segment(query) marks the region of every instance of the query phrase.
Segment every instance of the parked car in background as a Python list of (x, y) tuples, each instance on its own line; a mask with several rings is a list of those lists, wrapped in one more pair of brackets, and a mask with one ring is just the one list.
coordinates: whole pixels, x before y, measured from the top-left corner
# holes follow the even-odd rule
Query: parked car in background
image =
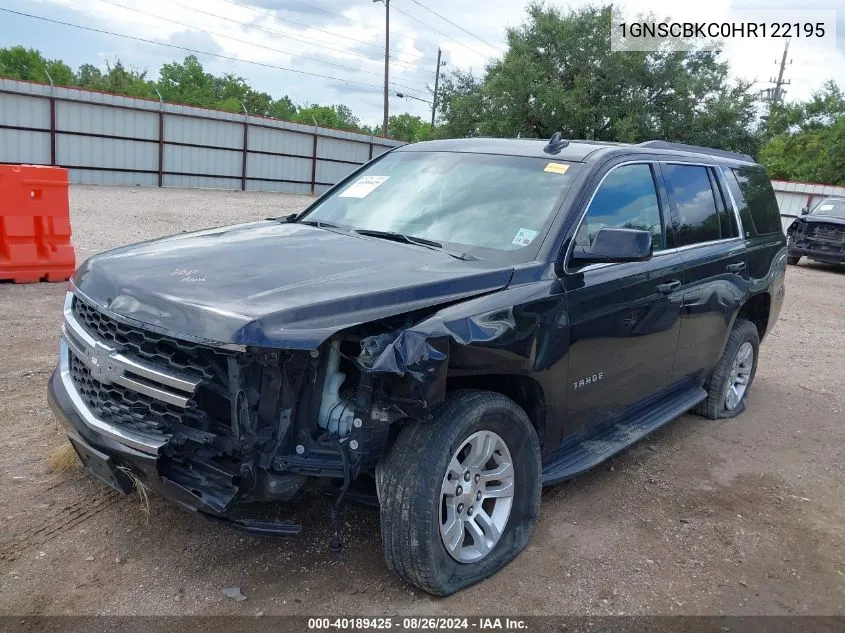
[(802, 208), (802, 214), (788, 227), (788, 264), (797, 264), (803, 256), (818, 262), (834, 264), (845, 264), (845, 198), (828, 198), (820, 201), (812, 210)]
[(538, 516), (541, 487), (579, 475), (689, 410), (711, 419), (733, 417), (743, 411), (757, 368), (759, 345), (779, 316), (784, 295), (786, 245), (774, 192), (764, 169), (746, 155), (662, 142), (628, 145), (560, 139), (549, 140), (462, 139), (415, 143), (385, 153), (349, 175), (300, 214), (160, 239), (96, 255), (79, 267), (67, 293), (58, 368), (49, 381), (50, 402), (89, 471), (118, 490), (130, 491), (133, 476), (182, 507), (259, 534), (296, 534), (300, 526), (267, 518), (266, 504), (287, 502), (322, 484), (338, 496), (330, 517), (338, 528), (337, 507), (350, 489), (380, 505), (382, 548), (387, 565), (402, 579), (433, 594), (447, 595), (498, 572), (527, 545)]

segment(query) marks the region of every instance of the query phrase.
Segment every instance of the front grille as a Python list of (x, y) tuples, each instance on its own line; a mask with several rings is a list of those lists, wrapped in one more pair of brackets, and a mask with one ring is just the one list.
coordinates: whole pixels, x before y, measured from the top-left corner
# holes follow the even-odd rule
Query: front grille
[(834, 242), (841, 242), (845, 243), (845, 227), (828, 224), (819, 224), (810, 227), (807, 236), (812, 238)]
[(114, 343), (124, 352), (164, 367), (200, 374), (205, 380), (227, 384), (227, 372), (226, 357), (234, 353), (170, 337), (120, 322), (96, 310), (77, 298), (73, 299), (73, 312), (77, 320), (92, 336), (108, 343)]
[(162, 371), (175, 370), (203, 377), (185, 408), (167, 403), (119, 384), (105, 384), (97, 380), (85, 364), (71, 352), (70, 357), (70, 376), (80, 396), (95, 416), (105, 422), (160, 437), (169, 435), (175, 426), (183, 425), (197, 430), (219, 434), (229, 434), (231, 426), (228, 393), (228, 377), (227, 358), (237, 352), (217, 349), (204, 345), (178, 339), (126, 324), (110, 317), (74, 297), (72, 305), (73, 318), (93, 337), (116, 348), (122, 353), (153, 364)]
[(174, 425), (185, 424), (198, 428), (206, 427), (206, 415), (193, 407), (185, 409), (171, 405), (116, 384), (105, 385), (92, 377), (90, 371), (75, 355), (70, 354), (70, 369), (71, 377), (79, 395), (94, 415), (104, 422), (116, 425), (129, 430), (142, 432), (160, 438), (166, 437)]

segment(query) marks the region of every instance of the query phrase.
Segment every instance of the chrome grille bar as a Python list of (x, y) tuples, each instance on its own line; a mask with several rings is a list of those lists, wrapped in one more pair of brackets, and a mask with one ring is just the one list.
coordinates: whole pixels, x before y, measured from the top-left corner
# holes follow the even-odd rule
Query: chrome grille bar
[(65, 300), (62, 336), (68, 348), (88, 369), (96, 380), (106, 385), (115, 383), (164, 402), (183, 408), (187, 407), (190, 400), (200, 382), (200, 378), (191, 374), (168, 368), (164, 369), (158, 366), (122, 353), (115, 348), (91, 336), (77, 320), (73, 312), (73, 293), (68, 293)]

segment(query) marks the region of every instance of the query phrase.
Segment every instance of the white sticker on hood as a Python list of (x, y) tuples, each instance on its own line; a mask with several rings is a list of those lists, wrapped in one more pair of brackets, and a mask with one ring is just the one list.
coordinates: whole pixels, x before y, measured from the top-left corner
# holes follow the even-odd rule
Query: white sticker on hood
[(524, 228), (520, 228), (512, 242), (512, 244), (520, 246), (527, 246), (538, 236), (538, 231), (533, 230)]
[(386, 176), (366, 176), (360, 178), (342, 192), (338, 197), (364, 198), (389, 178)]

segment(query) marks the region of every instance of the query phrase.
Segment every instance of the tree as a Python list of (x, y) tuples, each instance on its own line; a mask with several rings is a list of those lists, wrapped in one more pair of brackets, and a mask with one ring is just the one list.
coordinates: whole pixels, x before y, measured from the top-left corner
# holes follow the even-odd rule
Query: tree
[(51, 77), (56, 85), (70, 86), (75, 84), (75, 78), (72, 69), (60, 60), (46, 60), (40, 52), (34, 49), (28, 49), (21, 46), (15, 46), (10, 48), (0, 48), (0, 76), (17, 79), (45, 83), (49, 83)]
[(291, 120), (297, 114), (297, 107), (287, 95), (286, 95), (280, 99), (273, 101), (270, 105), (266, 116), (284, 120)]
[(352, 131), (361, 131), (361, 126), (359, 119), (353, 115), (352, 111), (348, 106), (342, 105), (321, 106), (319, 105), (306, 105), (300, 107), (293, 117), (293, 121), (300, 123), (320, 126)]
[(430, 123), (424, 121), (421, 117), (412, 115), (408, 113), (390, 116), (388, 122), (388, 135), (392, 138), (405, 141), (410, 143), (427, 140), (431, 135), (431, 127)]
[(836, 185), (845, 185), (845, 95), (835, 82), (830, 81), (807, 102), (773, 105), (769, 113), (767, 139), (760, 151), (760, 160), (767, 168), (771, 177), (788, 180), (795, 180)]
[(611, 52), (610, 43), (611, 6), (591, 7), (565, 12), (534, 3), (527, 8), (528, 17), (520, 27), (508, 29), (508, 49), (503, 58), (488, 65), (482, 78), (459, 72), (445, 77), (438, 107), (444, 123), (437, 129), (437, 136), (509, 136), (548, 137), (560, 130), (566, 138), (635, 142), (657, 138), (754, 153), (757, 141), (753, 129), (755, 100), (748, 83), (732, 83), (719, 53), (704, 51), (681, 51)]
[(224, 80), (219, 79), (215, 83), (215, 78), (210, 74), (205, 72), (202, 65), (194, 55), (188, 55), (182, 63), (174, 62), (163, 65), (159, 73), (160, 78), (157, 84), (163, 98), (167, 101), (212, 108), (219, 101), (217, 97), (221, 90), (220, 82)]
[(89, 65), (81, 66), (77, 78), (77, 85), (94, 90), (143, 98), (156, 99), (155, 84), (147, 79), (147, 70), (141, 70), (131, 67), (127, 68), (121, 60), (117, 59), (113, 62), (106, 62), (107, 73), (103, 74), (96, 68)]
[[(148, 70), (125, 65), (121, 60), (107, 61), (105, 71), (90, 63), (81, 64), (76, 74), (62, 60), (46, 60), (38, 50), (17, 46), (8, 48), (0, 48), (0, 77), (41, 82), (48, 82), (47, 71), (51, 75), (56, 85), (66, 85), (117, 94), (157, 100), (160, 94), (164, 101), (241, 113), (245, 110), (250, 114), (322, 126), (374, 135), (380, 133), (380, 128), (370, 128), (362, 123), (345, 104), (329, 105), (308, 104), (299, 107), (287, 95), (275, 100), (270, 94), (253, 89), (244, 77), (231, 73), (216, 76), (206, 71), (200, 61), (193, 55), (162, 65), (157, 81), (150, 80)], [(431, 128), (418, 117), (405, 114), (391, 117), (391, 134), (410, 142), (423, 140), (429, 136)]]

